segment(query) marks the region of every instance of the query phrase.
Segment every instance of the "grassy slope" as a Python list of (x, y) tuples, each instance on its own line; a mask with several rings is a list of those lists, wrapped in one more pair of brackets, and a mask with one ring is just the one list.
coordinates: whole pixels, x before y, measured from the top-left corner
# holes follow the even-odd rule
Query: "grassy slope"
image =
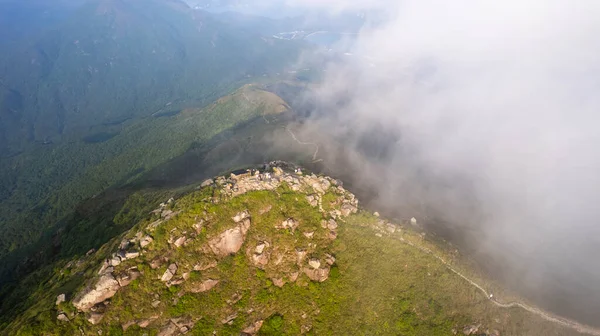
[[(238, 124), (266, 113), (278, 113), (288, 108), (279, 97), (251, 86), (246, 86), (234, 93), (203, 109), (188, 109), (175, 116), (156, 118), (134, 124), (107, 142), (90, 144), (80, 140), (54, 149), (44, 148), (21, 164), (29, 169), (21, 171), (21, 187), (12, 200), (2, 203), (0, 210), (5, 220), (12, 218), (1, 239), (3, 256), (12, 251), (2, 263), (3, 271), (13, 271), (13, 263), (23, 261), (24, 256), (36, 253), (32, 261), (36, 269), (40, 262), (47, 264), (28, 277), (13, 279), (13, 284), (21, 283), (16, 290), (13, 286), (3, 285), (1, 293), (3, 297), (1, 306), (2, 314), (15, 314), (15, 305), (25, 303), (19, 297), (27, 297), (40, 281), (44, 282), (55, 256), (73, 255), (80, 246), (97, 246), (99, 242), (104, 242), (130, 227), (133, 223), (114, 221), (105, 215), (115, 212), (114, 206), (122, 206), (118, 201), (112, 202), (99, 209), (87, 209), (85, 204), (75, 218), (65, 222), (78, 224), (63, 227), (61, 235), (70, 238), (61, 240), (61, 245), (52, 247), (53, 256), (46, 254), (48, 244), (52, 244), (53, 237), (42, 237), (41, 234), (57, 221), (67, 215), (84, 199), (101, 192), (106, 188), (133, 180), (144, 172), (183, 153), (194, 144), (201, 144), (220, 132)], [(20, 209), (15, 207), (32, 192), (36, 192), (37, 207)], [(156, 195), (146, 193), (132, 197), (147, 201)], [(40, 180), (49, 181), (43, 185)]]
[[(57, 270), (55, 277), (38, 291), (38, 304), (10, 327), (23, 327), (21, 335), (49, 334), (64, 335), (74, 334), (80, 327), (86, 334), (95, 335), (99, 329), (110, 335), (138, 335), (143, 331), (136, 325), (123, 332), (122, 324), (160, 314), (156, 322), (142, 332), (154, 335), (169, 318), (193, 317), (197, 319), (191, 335), (208, 335), (215, 329), (218, 335), (236, 335), (248, 324), (259, 319), (266, 319), (260, 335), (299, 334), (304, 325), (312, 327), (309, 334), (322, 335), (449, 335), (467, 325), (479, 322), (487, 328), (500, 330), (502, 335), (569, 335), (567, 331), (518, 309), (504, 309), (495, 307), (474, 288), (449, 270), (435, 258), (402, 242), (400, 238), (435, 249), (440, 254), (451, 257), (407, 228), (393, 234), (376, 235), (378, 218), (364, 212), (349, 216), (340, 226), (338, 239), (332, 244), (325, 237), (319, 223), (323, 215), (307, 203), (303, 194), (284, 187), (272, 192), (262, 191), (245, 194), (225, 203), (215, 204), (210, 201), (215, 194), (211, 187), (192, 193), (174, 202), (173, 210), (183, 210), (177, 217), (165, 223), (154, 234), (155, 242), (140, 259), (130, 260), (119, 266), (117, 270), (136, 265), (145, 274), (115, 296), (101, 324), (92, 327), (80, 313), (71, 323), (56, 322), (53, 302), (57, 294), (65, 292), (70, 295), (81, 282), (83, 274), (87, 277), (94, 275), (100, 259), (116, 248), (120, 239), (116, 239), (102, 248), (96, 255), (81, 258), (82, 266)], [(305, 246), (310, 243), (303, 235), (273, 230), (273, 225), (289, 217), (298, 218), (301, 232), (317, 231), (312, 241), (318, 246), (311, 254), (320, 258), (326, 252), (334, 253), (337, 260), (329, 279), (322, 283), (314, 283), (302, 275), (297, 283), (287, 284), (282, 288), (275, 287), (270, 278), (281, 273), (281, 269), (267, 268), (264, 272), (251, 265), (243, 252), (261, 240), (268, 240), (280, 248)], [(188, 268), (206, 256), (198, 251), (208, 238), (232, 226), (231, 215), (248, 208), (252, 216), (252, 226), (245, 244), (237, 255), (223, 259), (215, 269), (193, 273), (184, 285), (168, 287), (156, 279), (166, 270), (166, 264), (156, 270), (148, 268), (148, 261), (157, 256), (167, 256), (182, 268)], [(169, 236), (177, 237), (206, 212), (214, 219), (188, 247), (176, 249), (165, 242)], [(189, 284), (206, 278), (221, 279), (221, 284), (206, 293), (193, 294), (184, 292)], [(156, 219), (152, 214), (126, 235), (130, 237)], [(219, 321), (236, 311), (239, 315), (230, 326)], [(225, 302), (237, 293), (243, 295), (240, 301), (230, 304)], [(60, 308), (68, 312), (74, 310), (70, 304), (62, 304)], [(270, 204), (273, 209), (262, 216), (259, 212)], [(155, 310), (150, 304), (158, 298), (162, 302)], [(330, 193), (323, 200), (338, 197)], [(82, 269), (86, 273), (71, 274)]]

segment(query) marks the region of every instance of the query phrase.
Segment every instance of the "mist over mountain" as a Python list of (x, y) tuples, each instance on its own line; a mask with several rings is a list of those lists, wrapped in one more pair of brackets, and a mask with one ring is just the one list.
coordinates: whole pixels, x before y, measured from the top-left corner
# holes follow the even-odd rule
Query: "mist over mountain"
[[(435, 335), (562, 335), (600, 335), (600, 270), (595, 256), (600, 252), (600, 213), (596, 204), (600, 196), (597, 118), (600, 65), (597, 56), (600, 6), (590, 0), (571, 4), (564, 1), (454, 2), (433, 1), (295, 0), (92, 0), (30, 1), (0, 0), (0, 49), (0, 103), (0, 311), (0, 334), (149, 333), (285, 334), (320, 333)], [(236, 250), (221, 254), (219, 239), (234, 233)]]

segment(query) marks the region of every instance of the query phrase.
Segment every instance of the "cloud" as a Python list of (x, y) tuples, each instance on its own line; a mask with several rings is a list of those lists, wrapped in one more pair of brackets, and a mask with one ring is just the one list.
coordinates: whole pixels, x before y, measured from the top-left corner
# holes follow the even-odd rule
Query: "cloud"
[[(377, 28), (365, 28), (360, 34), (352, 56), (342, 64), (332, 64), (318, 92), (323, 107), (329, 110), (329, 120), (306, 124), (305, 134), (326, 133), (344, 144), (328, 144), (345, 153), (344, 169), (356, 172), (363, 184), (376, 186), (380, 204), (397, 209), (408, 203), (425, 217), (432, 213), (451, 230), (459, 227), (473, 253), (493, 262), (488, 264), (493, 271), (543, 304), (565, 314), (578, 317), (589, 323), (596, 323), (594, 314), (600, 307), (600, 272), (594, 259), (600, 248), (600, 149), (600, 130), (600, 57), (600, 2), (587, 0), (575, 2), (553, 0), (497, 1), (478, 1), (406, 0), (380, 3), (387, 7), (390, 20)], [(368, 6), (368, 2), (319, 1), (319, 6), (329, 5), (336, 9)], [(369, 138), (381, 138), (383, 133), (388, 138), (365, 145)]]

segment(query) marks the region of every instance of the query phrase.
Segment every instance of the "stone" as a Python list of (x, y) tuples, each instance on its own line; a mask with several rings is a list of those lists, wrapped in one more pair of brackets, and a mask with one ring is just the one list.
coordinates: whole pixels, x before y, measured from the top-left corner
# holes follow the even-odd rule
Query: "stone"
[(303, 271), (311, 280), (315, 281), (322, 282), (328, 279), (329, 273), (330, 272), (329, 268), (321, 268), (317, 269), (305, 267)]
[(272, 281), (274, 285), (280, 288), (282, 288), (285, 284), (285, 282), (283, 278), (273, 278)]
[(213, 260), (209, 261), (205, 261), (199, 264), (195, 265), (193, 269), (196, 271), (204, 271), (208, 269), (213, 268), (217, 266), (217, 262)]
[(386, 229), (386, 231), (393, 234), (394, 232), (395, 234), (396, 229), (395, 225), (391, 224), (387, 224)]
[(219, 280), (209, 279), (199, 283), (191, 286), (190, 291), (193, 293), (198, 293), (205, 292), (212, 289), (213, 288), (220, 282)]
[(255, 251), (256, 254), (262, 254), (264, 250), (267, 246), (267, 243), (265, 242), (261, 242), (256, 246)]
[(380, 217), (380, 214), (378, 212), (374, 212), (373, 215), (376, 217)]
[(140, 253), (137, 251), (129, 251), (125, 253), (125, 259), (133, 259), (139, 257)]
[(192, 226), (196, 232), (196, 233), (200, 234), (204, 225), (204, 220), (200, 220), (200, 221), (192, 225)]
[(163, 326), (159, 331), (157, 335), (158, 336), (172, 336), (177, 334), (179, 330), (179, 328), (174, 324), (169, 321), (169, 323)]
[(104, 316), (104, 314), (93, 312), (91, 312), (87, 320), (92, 324), (95, 325), (99, 323), (102, 319)]
[(178, 248), (184, 245), (184, 244), (187, 240), (187, 237), (183, 236), (175, 240), (174, 245)]
[(166, 282), (171, 280), (175, 274), (177, 270), (177, 265), (173, 263), (174, 264), (169, 265), (168, 269), (165, 272), (161, 278), (161, 281)]
[(117, 266), (121, 264), (121, 258), (118, 256), (113, 257), (110, 261), (110, 265), (114, 267), (115, 266)]
[(481, 324), (479, 324), (475, 325), (465, 326), (463, 329), (463, 334), (466, 335), (475, 335), (478, 333), (479, 329), (481, 326)]
[(344, 217), (350, 216), (349, 215), (357, 212), (358, 210), (357, 208), (349, 204), (343, 204), (341, 208), (341, 215)]
[(316, 269), (320, 268), (321, 264), (320, 260), (315, 258), (311, 258), (308, 263), (310, 267), (314, 268), (312, 269)]
[(221, 323), (224, 324), (232, 324), (235, 319), (238, 315), (237, 313), (233, 313), (225, 318), (226, 319), (221, 320)]
[(327, 254), (326, 253), (325, 258), (326, 263), (330, 265), (330, 266), (334, 264), (336, 260), (335, 257), (329, 254)]
[(314, 195), (308, 195), (310, 196), (306, 196), (306, 198), (309, 204), (313, 207), (317, 207), (318, 205), (318, 197)]
[(294, 272), (290, 274), (289, 277), (290, 282), (295, 282), (298, 278), (300, 273), (298, 272)]
[[(141, 328), (147, 328), (152, 322), (158, 318), (159, 317), (153, 317), (146, 319), (142, 320), (137, 323)], [(154, 302), (153, 305), (154, 309), (155, 308), (158, 307), (158, 304), (154, 307)], [(160, 300), (159, 303), (160, 305)]]
[(304, 232), (303, 234), (306, 238), (310, 239), (313, 238), (315, 232), (314, 231), (312, 232)]
[(201, 186), (202, 188), (207, 187), (213, 184), (215, 182), (211, 179), (208, 179), (204, 181), (201, 184)]
[(66, 301), (66, 296), (63, 292), (63, 294), (61, 294), (57, 296), (55, 304), (57, 305), (61, 305), (60, 304)]
[(160, 305), (161, 301), (157, 300), (156, 300), (151, 303), (151, 304), (153, 308), (157, 308)]
[(163, 259), (160, 257), (155, 257), (150, 263), (151, 270), (152, 269), (156, 269), (160, 267), (163, 263)]
[(267, 253), (263, 253), (261, 254), (253, 254), (252, 257), (252, 261), (254, 265), (260, 268), (262, 268), (268, 264), (269, 260), (269, 256)]
[(147, 247), (149, 244), (153, 242), (153, 238), (149, 236), (144, 236), (140, 241), (140, 246), (143, 248)]
[(417, 226), (417, 219), (414, 217), (413, 216), (410, 220), (411, 225), (416, 226)]
[(244, 211), (240, 212), (233, 217), (232, 218), (235, 223), (238, 223), (247, 218), (251, 216), (247, 210)]
[(296, 249), (297, 260), (297, 264), (300, 265), (303, 261), (307, 254), (308, 253), (304, 250), (300, 249)]
[(219, 256), (223, 257), (228, 255), (237, 253), (243, 244), (245, 239), (245, 236), (250, 225), (250, 220), (246, 217), (243, 222), (238, 227), (231, 229), (227, 230), (218, 236), (209, 241), (209, 246), (213, 253)]
[(242, 330), (242, 333), (249, 335), (254, 335), (258, 333), (258, 332), (261, 328), (264, 322), (263, 320), (259, 320), (261, 321), (257, 321)]
[(272, 208), (272, 205), (269, 205), (259, 211), (259, 214), (262, 215), (269, 212)]
[(64, 322), (69, 322), (70, 320), (65, 313), (61, 313), (57, 315), (57, 320)]
[(137, 279), (142, 274), (136, 269), (132, 269), (128, 271), (128, 273), (118, 278), (117, 280), (120, 286), (123, 287), (128, 285), (133, 281)]
[(93, 287), (87, 289), (73, 300), (73, 305), (81, 311), (87, 311), (95, 305), (108, 299), (114, 296), (120, 287), (118, 282), (110, 272), (102, 275)]
[(275, 227), (278, 229), (291, 229), (293, 232), (299, 226), (299, 222), (296, 220), (292, 218), (288, 218), (290, 219), (285, 220), (278, 226)]
[(333, 230), (337, 229), (338, 225), (336, 221), (332, 219), (330, 219), (327, 223), (327, 227), (329, 230)]

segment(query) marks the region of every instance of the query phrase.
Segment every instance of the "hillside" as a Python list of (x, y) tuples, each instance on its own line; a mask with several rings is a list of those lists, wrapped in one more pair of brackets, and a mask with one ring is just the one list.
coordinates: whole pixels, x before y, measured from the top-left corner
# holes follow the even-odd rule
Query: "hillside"
[[(16, 157), (0, 162), (3, 187), (9, 190), (0, 204), (0, 223), (4, 234), (0, 238), (0, 302), (0, 313), (14, 312), (14, 304), (20, 300), (18, 294), (12, 293), (13, 287), (18, 286), (28, 272), (37, 271), (39, 266), (51, 264), (59, 256), (63, 257), (101, 244), (132, 226), (128, 223), (100, 225), (88, 218), (76, 219), (72, 230), (63, 231), (73, 222), (71, 217), (74, 210), (86, 199), (106, 207), (102, 193), (109, 188), (115, 188), (135, 181), (157, 167), (181, 155), (191, 148), (204, 145), (217, 135), (232, 128), (256, 119), (263, 120), (267, 116), (277, 116), (288, 109), (287, 104), (274, 94), (261, 90), (255, 86), (247, 85), (203, 108), (188, 108), (175, 115), (149, 117), (108, 134), (101, 133), (92, 139), (76, 139), (50, 147), (42, 146), (29, 154)], [(123, 196), (117, 196), (119, 200), (124, 202)], [(109, 199), (108, 205), (115, 201)]]
[(366, 212), (353, 194), (344, 189), (340, 181), (299, 171), (296, 166), (272, 165), (259, 171), (245, 171), (205, 181), (193, 190), (153, 205), (140, 200), (138, 207), (152, 207), (132, 229), (101, 247), (72, 260), (63, 260), (52, 277), (30, 296), (33, 306), (7, 326), (5, 333), (13, 335), (99, 335), (210, 335), (280, 335), (284, 334), (345, 335), (397, 334), (402, 335), (574, 335), (578, 334), (517, 307), (503, 308), (453, 270), (458, 268), (490, 289), (495, 287), (466, 268), (459, 255), (433, 243), (415, 230), (416, 220), (391, 222)]
[[(0, 156), (14, 155), (27, 148), (34, 141), (41, 143), (55, 143), (73, 135), (86, 136), (99, 129), (121, 124), (128, 120), (149, 116), (166, 108), (167, 112), (189, 107), (205, 105), (226, 93), (234, 84), (247, 78), (280, 71), (287, 63), (295, 61), (300, 51), (300, 43), (264, 38), (250, 29), (240, 30), (218, 21), (209, 13), (191, 10), (185, 3), (175, 0), (91, 0), (79, 5), (76, 10), (67, 11), (35, 34), (25, 35), (21, 41), (10, 48), (11, 52), (0, 60)], [(36, 21), (35, 12), (45, 10), (43, 4), (33, 3), (24, 9), (28, 13), (17, 25), (27, 26), (29, 20)], [(0, 6), (5, 9), (11, 3)]]

